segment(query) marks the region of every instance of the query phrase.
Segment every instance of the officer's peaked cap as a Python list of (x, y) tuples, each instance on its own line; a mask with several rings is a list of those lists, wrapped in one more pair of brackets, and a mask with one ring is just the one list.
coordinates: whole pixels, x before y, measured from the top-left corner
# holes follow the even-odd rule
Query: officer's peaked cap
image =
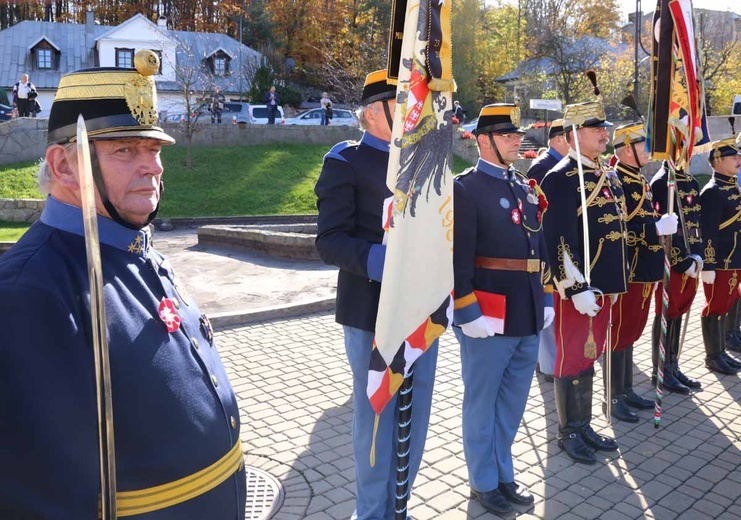
[(732, 137), (712, 142), (711, 145), (710, 159), (716, 159), (728, 156), (733, 156), (741, 154), (741, 150), (739, 146), (739, 138), (735, 137)]
[(518, 104), (506, 103), (499, 103), (485, 106), (481, 109), (475, 133), (478, 135), (489, 133), (498, 133), (502, 134), (517, 133), (526, 133), (520, 127), (520, 110)]
[(157, 93), (153, 75), (159, 71), (159, 57), (151, 50), (139, 50), (134, 59), (135, 68), (92, 68), (79, 70), (65, 75), (61, 78), (51, 109), (48, 126), (47, 144), (62, 144), (75, 140), (78, 115), (82, 114), (85, 120), (89, 138), (94, 140), (129, 138), (146, 138), (157, 139), (166, 144), (174, 144), (175, 140), (164, 132), (158, 124)]
[(608, 127), (613, 126), (611, 122), (607, 121), (604, 109), (601, 103), (595, 101), (575, 104), (567, 105), (564, 112), (564, 126), (567, 131), (586, 127)]
[(361, 98), (361, 105), (368, 105), (374, 102), (396, 98), (396, 85), (388, 83), (388, 74), (386, 69), (381, 69), (367, 75), (365, 81)]
[(645, 125), (641, 122), (635, 122), (623, 125), (622, 125), (615, 128), (613, 139), (613, 144), (614, 148), (618, 148), (632, 144), (646, 141), (646, 134)]
[(550, 139), (564, 134), (564, 119), (554, 119), (551, 123), (548, 134), (548, 138)]

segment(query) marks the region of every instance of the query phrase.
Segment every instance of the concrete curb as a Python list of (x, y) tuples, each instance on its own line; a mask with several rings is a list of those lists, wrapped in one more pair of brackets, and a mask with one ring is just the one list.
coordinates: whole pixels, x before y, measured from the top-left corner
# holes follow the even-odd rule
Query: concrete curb
[(184, 229), (210, 225), (239, 225), (302, 224), (309, 224), (317, 222), (317, 214), (296, 214), (294, 215), (264, 215), (242, 216), (216, 217), (185, 217), (157, 218), (153, 221), (153, 225), (159, 230), (163, 224), (169, 224), (173, 226), (177, 229)]
[(226, 328), (275, 319), (290, 318), (313, 313), (331, 310), (335, 308), (336, 295), (327, 298), (312, 300), (296, 303), (292, 303), (260, 308), (248, 311), (244, 311), (217, 313), (208, 316), (215, 329)]

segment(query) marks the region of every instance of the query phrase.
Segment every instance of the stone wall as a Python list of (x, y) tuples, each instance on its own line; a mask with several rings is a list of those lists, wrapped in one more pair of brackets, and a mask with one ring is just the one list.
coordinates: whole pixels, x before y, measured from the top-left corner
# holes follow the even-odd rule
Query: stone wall
[(0, 221), (13, 222), (26, 222), (30, 223), (38, 220), (44, 207), (45, 200), (23, 199), (0, 199)]
[(0, 123), (0, 164), (6, 164), (39, 159), (44, 156), (46, 145), (47, 128), (48, 120), (37, 118), (20, 118)]

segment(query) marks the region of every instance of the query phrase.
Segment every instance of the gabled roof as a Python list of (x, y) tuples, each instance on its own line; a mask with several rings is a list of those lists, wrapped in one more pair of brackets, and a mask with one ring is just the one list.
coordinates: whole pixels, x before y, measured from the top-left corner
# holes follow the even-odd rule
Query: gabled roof
[(497, 77), (494, 81), (501, 83), (516, 81), (525, 76), (530, 76), (538, 74), (553, 75), (559, 72), (559, 66), (566, 68), (569, 72), (574, 73), (582, 71), (586, 68), (593, 66), (601, 60), (605, 54), (621, 52), (627, 48), (624, 44), (613, 45), (606, 40), (591, 36), (586, 36), (563, 46), (563, 59), (558, 61), (553, 58), (530, 58), (520, 63), (515, 69), (504, 75)]
[(221, 47), (219, 47), (211, 51), (206, 54), (205, 58), (208, 58), (215, 55), (220, 51), (225, 54), (231, 59), (232, 59), (236, 58), (231, 53), (225, 49)]
[[(72, 71), (96, 66), (95, 44), (97, 40), (140, 17), (146, 19), (143, 15), (138, 14), (117, 27), (95, 25), (30, 21), (23, 21), (0, 32), (0, 86), (10, 87), (16, 83), (22, 74), (26, 73), (38, 89), (56, 90), (62, 75)], [(231, 71), (237, 70), (240, 61), (244, 63), (259, 61), (263, 55), (224, 34), (166, 30), (147, 20), (170, 41), (178, 42), (177, 61), (180, 66), (189, 67), (199, 66), (213, 49), (223, 49), (232, 59)], [(30, 47), (39, 42), (43, 37), (54, 44), (60, 51), (58, 70), (35, 70)], [(226, 77), (216, 77), (214, 82), (226, 94), (240, 91), (239, 78), (234, 75)], [(176, 81), (157, 81), (158, 89), (162, 91), (178, 90)], [(194, 86), (199, 90), (211, 90), (212, 84)]]
[(55, 50), (60, 51), (60, 49), (52, 40), (47, 37), (43, 35), (40, 37), (35, 41), (31, 43), (28, 47), (29, 50), (33, 49), (34, 47), (40, 43), (40, 42), (45, 41), (51, 45)]

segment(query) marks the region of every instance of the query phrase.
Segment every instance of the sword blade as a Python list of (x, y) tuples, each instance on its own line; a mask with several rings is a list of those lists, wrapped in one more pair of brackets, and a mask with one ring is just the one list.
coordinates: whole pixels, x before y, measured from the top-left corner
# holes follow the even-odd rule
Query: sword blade
[(103, 289), (103, 281), (94, 187), (87, 130), (81, 114), (77, 123), (77, 155), (79, 180), (90, 290), (91, 320), (95, 369), (98, 423), (101, 491), (101, 519), (106, 520), (116, 520), (116, 490), (115, 453), (109, 352), (106, 328), (106, 320)]

